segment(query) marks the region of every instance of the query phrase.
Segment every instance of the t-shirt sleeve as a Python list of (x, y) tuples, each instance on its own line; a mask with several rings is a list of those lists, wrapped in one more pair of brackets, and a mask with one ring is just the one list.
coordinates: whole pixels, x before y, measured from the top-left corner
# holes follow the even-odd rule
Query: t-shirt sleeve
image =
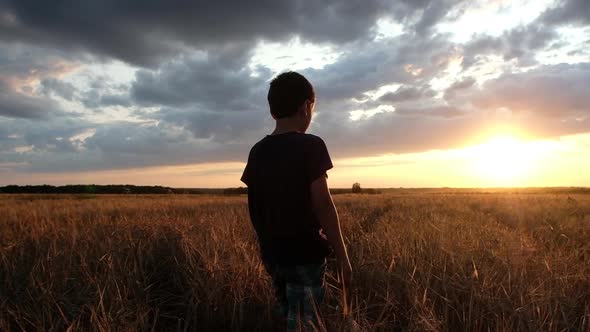
[(308, 148), (306, 162), (306, 168), (308, 176), (309, 181), (312, 182), (321, 176), (327, 176), (326, 171), (334, 167), (333, 166), (329, 153), (325, 144), (323, 140), (318, 137), (314, 137), (317, 139), (314, 139)]
[(247, 163), (244, 169), (241, 177), (240, 180), (248, 186), (251, 184), (252, 174), (253, 170), (251, 169), (253, 168), (252, 163), (253, 165), (252, 156), (252, 152), (250, 152)]
[(251, 173), (249, 165), (249, 163), (247, 163), (245, 167), (241, 177), (240, 180), (247, 185), (249, 185), (251, 177), (250, 173)]

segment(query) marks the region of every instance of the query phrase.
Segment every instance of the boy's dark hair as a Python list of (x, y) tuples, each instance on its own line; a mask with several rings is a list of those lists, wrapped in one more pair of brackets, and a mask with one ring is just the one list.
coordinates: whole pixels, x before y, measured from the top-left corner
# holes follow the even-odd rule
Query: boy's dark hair
[(299, 107), (307, 100), (315, 101), (315, 93), (312, 85), (304, 76), (296, 72), (290, 71), (281, 74), (276, 77), (270, 82), (270, 86), (267, 97), (269, 103), (271, 114), (277, 119), (291, 116), (296, 113)]

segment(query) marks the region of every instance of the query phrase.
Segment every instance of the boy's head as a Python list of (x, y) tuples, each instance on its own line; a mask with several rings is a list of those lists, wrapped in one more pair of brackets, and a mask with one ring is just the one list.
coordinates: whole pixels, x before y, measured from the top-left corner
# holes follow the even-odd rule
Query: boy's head
[(312, 85), (304, 76), (296, 72), (291, 71), (280, 74), (271, 81), (267, 97), (269, 103), (271, 114), (275, 120), (291, 118), (295, 121), (307, 122), (305, 126), (305, 130), (311, 120), (311, 115), (314, 109), (315, 103), (315, 93)]

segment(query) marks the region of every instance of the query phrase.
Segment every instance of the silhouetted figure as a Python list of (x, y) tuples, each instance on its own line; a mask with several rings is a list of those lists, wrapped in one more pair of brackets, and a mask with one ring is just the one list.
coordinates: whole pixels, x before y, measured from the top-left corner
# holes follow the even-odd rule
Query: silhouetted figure
[(271, 81), (268, 97), (271, 115), (277, 121), (274, 132), (264, 137), (252, 147), (241, 179), (248, 187), (248, 201), (250, 218), (258, 237), (263, 262), (272, 279), (280, 309), (286, 320), (288, 330), (294, 330), (301, 313), (308, 328), (310, 324), (318, 325), (316, 305), (322, 301), (324, 294), (324, 277), (326, 269), (326, 256), (333, 251), (336, 256), (345, 291), (350, 288), (352, 270), (341, 233), (339, 219), (328, 188), (326, 171), (333, 167), (326, 145), (320, 137), (305, 133), (311, 121), (315, 105), (315, 95), (313, 87), (305, 77), (295, 72), (287, 72), (279, 75)]

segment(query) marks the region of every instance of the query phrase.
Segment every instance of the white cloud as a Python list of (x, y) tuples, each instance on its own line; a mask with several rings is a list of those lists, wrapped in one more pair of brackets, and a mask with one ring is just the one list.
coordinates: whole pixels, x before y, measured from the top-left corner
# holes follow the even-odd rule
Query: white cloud
[(28, 145), (30, 146), (18, 146), (14, 148), (14, 151), (18, 153), (25, 153), (30, 152), (32, 151), (34, 147), (33, 145)]
[(548, 65), (553, 65), (563, 63), (573, 64), (577, 63), (590, 62), (590, 27), (561, 26), (556, 29), (559, 37), (558, 39), (550, 49), (542, 51), (536, 54), (536, 58), (541, 64)]
[(342, 54), (335, 45), (323, 44), (316, 44), (309, 42), (303, 42), (300, 37), (296, 36), (285, 42), (276, 42), (260, 41), (254, 49), (248, 65), (255, 75), (260, 66), (270, 69), (274, 75), (287, 70), (300, 70), (308, 68), (321, 69), (327, 65), (336, 62)]
[(350, 116), (349, 117), (350, 120), (355, 121), (366, 119), (379, 113), (386, 112), (394, 112), (396, 108), (390, 105), (380, 105), (372, 109), (364, 110), (353, 110), (349, 112)]
[(491, 0), (467, 1), (468, 6), (464, 6), (464, 12), (455, 20), (442, 22), (438, 26), (438, 31), (442, 33), (450, 33), (452, 42), (461, 43), (468, 42), (475, 35), (486, 35), (498, 37), (505, 32), (517, 27), (527, 25), (536, 19), (547, 7), (555, 2), (554, 0), (523, 0), (519, 1)]

